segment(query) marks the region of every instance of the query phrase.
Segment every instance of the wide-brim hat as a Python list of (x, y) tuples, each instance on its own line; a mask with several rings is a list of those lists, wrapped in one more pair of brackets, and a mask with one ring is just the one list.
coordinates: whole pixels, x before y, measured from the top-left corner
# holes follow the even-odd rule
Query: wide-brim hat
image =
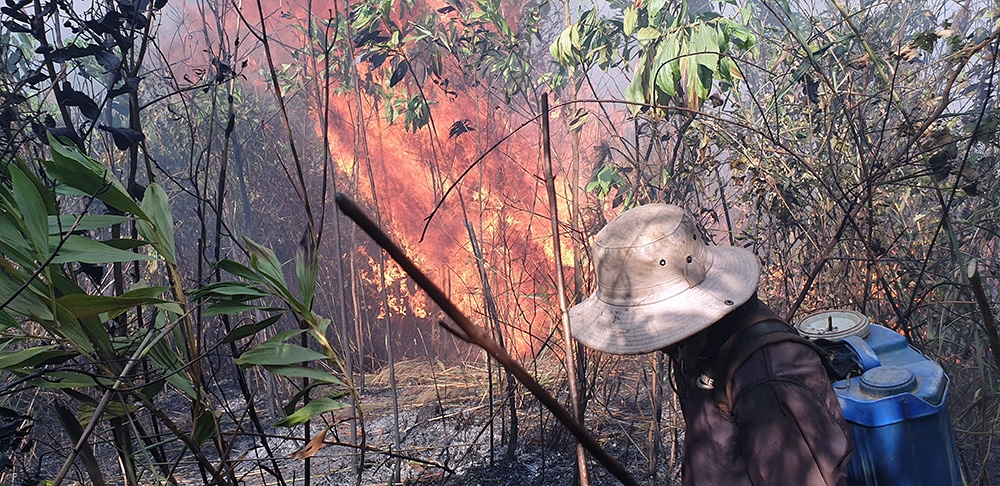
[(628, 210), (613, 220), (595, 236), (592, 251), (597, 287), (592, 295), (569, 310), (572, 337), (590, 348), (614, 354), (637, 354), (655, 351), (683, 340), (708, 327), (749, 299), (755, 293), (760, 273), (760, 263), (753, 253), (741, 247), (708, 245), (697, 229), (693, 217), (677, 206), (666, 204), (650, 204)]

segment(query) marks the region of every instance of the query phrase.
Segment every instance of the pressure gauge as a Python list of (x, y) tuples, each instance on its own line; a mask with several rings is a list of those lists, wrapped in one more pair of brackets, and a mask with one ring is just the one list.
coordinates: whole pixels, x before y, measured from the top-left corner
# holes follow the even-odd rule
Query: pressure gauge
[(833, 341), (839, 341), (849, 336), (868, 337), (870, 320), (867, 316), (850, 310), (828, 310), (810, 314), (795, 325), (802, 336), (812, 340), (819, 339), (825, 339)]

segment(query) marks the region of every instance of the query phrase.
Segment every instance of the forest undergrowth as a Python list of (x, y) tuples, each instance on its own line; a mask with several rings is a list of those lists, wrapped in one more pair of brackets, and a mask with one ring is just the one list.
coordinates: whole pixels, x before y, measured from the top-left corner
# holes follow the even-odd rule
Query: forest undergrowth
[[(648, 202), (670, 202), (691, 211), (709, 241), (748, 248), (761, 259), (760, 296), (791, 322), (822, 309), (850, 308), (899, 333), (949, 373), (948, 405), (967, 484), (999, 484), (1000, 338), (997, 331), (1000, 110), (996, 93), (1000, 16), (989, 1), (891, 1), (660, 0), (599, 4), (537, 0), (352, 0), (348, 2), (171, 0), (105, 2), (6, 0), (0, 17), (0, 484), (47, 484), (501, 484), (594, 484), (673, 484), (678, 481), (683, 431), (663, 355), (616, 357), (587, 350), (568, 339), (564, 310), (593, 291), (590, 238), (621, 211)], [(343, 197), (353, 201), (464, 317), (458, 320), (337, 208)]]

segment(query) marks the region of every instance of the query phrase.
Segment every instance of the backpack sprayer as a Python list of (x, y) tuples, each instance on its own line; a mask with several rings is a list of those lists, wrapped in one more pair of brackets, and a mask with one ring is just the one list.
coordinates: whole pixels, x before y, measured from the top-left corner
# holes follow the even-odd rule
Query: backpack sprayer
[(871, 324), (867, 316), (848, 310), (833, 310), (811, 314), (795, 325), (801, 335), (816, 342), (833, 353), (834, 362), (848, 360), (856, 372), (832, 383), (853, 436), (855, 451), (849, 466), (849, 483), (853, 485), (882, 486), (946, 486), (963, 484), (947, 404), (949, 380), (942, 367), (908, 344), (905, 337), (882, 326)]

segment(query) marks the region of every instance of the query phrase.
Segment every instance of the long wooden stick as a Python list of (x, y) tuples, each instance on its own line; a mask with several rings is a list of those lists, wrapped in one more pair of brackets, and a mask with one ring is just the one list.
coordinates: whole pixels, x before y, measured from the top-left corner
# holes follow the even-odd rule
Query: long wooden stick
[[(571, 407), (573, 414), (581, 425), (583, 424), (583, 411), (582, 402), (578, 392), (578, 384), (573, 342), (571, 335), (571, 325), (568, 315), (568, 305), (565, 289), (565, 281), (559, 232), (558, 209), (551, 155), (551, 147), (548, 94), (544, 94), (541, 100), (542, 152), (545, 176), (545, 185), (549, 201), (556, 275), (556, 279), (559, 307), (564, 336), (565, 350), (565, 357)], [(585, 453), (582, 443), (577, 443), (577, 466), (581, 486), (590, 486)]]
[(442, 321), (441, 326), (460, 339), (480, 347), (499, 363), (530, 391), (577, 439), (592, 455), (603, 466), (623, 484), (629, 486), (638, 486), (638, 484), (618, 461), (611, 457), (565, 408), (541, 386), (538, 382), (489, 336), (485, 329), (474, 324), (444, 293), (441, 289), (408, 258), (403, 250), (369, 218), (350, 198), (343, 194), (337, 194), (336, 201), (341, 211), (351, 219), (391, 256), (418, 286), (426, 293), (459, 328), (453, 327)]

